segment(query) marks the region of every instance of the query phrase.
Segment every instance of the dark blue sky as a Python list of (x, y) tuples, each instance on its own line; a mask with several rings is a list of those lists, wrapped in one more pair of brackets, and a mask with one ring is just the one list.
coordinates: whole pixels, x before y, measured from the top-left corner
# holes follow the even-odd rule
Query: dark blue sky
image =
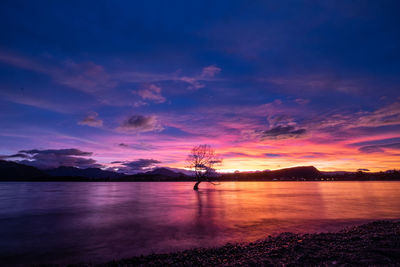
[[(127, 167), (128, 163), (148, 161), (150, 167), (156, 164), (183, 168), (185, 156), (192, 146), (203, 143), (210, 143), (225, 159), (222, 169), (229, 170), (271, 169), (297, 165), (314, 165), (322, 169), (340, 169), (353, 170), (359, 168), (382, 170), (399, 166), (400, 95), (400, 2), (396, 1), (63, 1), (1, 1), (0, 6), (0, 137), (0, 153), (4, 159), (21, 160), (44, 168), (47, 161), (58, 162), (52, 165)], [(25, 158), (9, 156), (21, 151), (33, 149), (37, 152), (25, 154)], [(110, 164), (114, 161), (123, 161), (126, 165)], [(93, 154), (81, 154), (70, 148)]]

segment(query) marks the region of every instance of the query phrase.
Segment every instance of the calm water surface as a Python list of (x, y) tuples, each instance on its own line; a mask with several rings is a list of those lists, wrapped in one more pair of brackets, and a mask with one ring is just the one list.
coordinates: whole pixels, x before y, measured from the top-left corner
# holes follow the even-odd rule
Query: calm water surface
[(193, 247), (214, 246), (232, 242), (252, 241), (284, 231), (307, 232), (334, 231), (346, 226), (379, 219), (400, 219), (400, 182), (226, 182), (219, 185), (201, 184), (199, 193), (192, 190), (193, 183), (180, 182), (176, 183), (135, 183), (109, 182), (81, 183), (0, 183), (0, 264), (55, 263), (102, 262), (136, 255), (179, 250)]

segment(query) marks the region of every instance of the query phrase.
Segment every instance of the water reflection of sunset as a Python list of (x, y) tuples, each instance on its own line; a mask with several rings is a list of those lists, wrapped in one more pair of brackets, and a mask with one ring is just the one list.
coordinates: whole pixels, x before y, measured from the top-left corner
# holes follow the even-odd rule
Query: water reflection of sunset
[[(199, 192), (192, 190), (193, 183), (180, 182), (176, 183), (126, 183), (120, 182), (92, 183), (68, 183), (68, 187), (61, 183), (9, 183), (0, 185), (4, 201), (0, 202), (1, 215), (10, 216), (7, 222), (8, 226), (17, 226), (23, 219), (24, 227), (0, 228), (0, 232), (11, 251), (22, 251), (26, 257), (35, 257), (35, 251), (32, 246), (36, 236), (41, 236), (41, 240), (52, 240), (52, 242), (42, 242), (33, 247), (51, 252), (46, 257), (47, 262), (78, 262), (84, 259), (92, 261), (103, 261), (141, 254), (179, 250), (194, 247), (212, 247), (230, 242), (252, 241), (285, 231), (300, 232), (336, 231), (343, 227), (373, 220), (400, 218), (400, 210), (398, 206), (400, 198), (400, 188), (398, 182), (224, 182), (216, 186), (205, 183)], [(13, 242), (7, 242), (7, 237), (17, 240), (22, 236), (31, 243), (22, 242), (18, 247), (9, 246)], [(41, 207), (36, 209), (29, 209), (25, 207)]]

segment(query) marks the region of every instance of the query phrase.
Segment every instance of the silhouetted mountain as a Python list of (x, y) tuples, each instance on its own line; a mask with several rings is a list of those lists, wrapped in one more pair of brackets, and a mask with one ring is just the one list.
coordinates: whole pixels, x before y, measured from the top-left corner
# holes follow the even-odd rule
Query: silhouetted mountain
[(45, 171), (48, 175), (58, 177), (80, 177), (97, 179), (100, 178), (118, 178), (123, 176), (125, 175), (120, 173), (109, 171), (104, 170), (97, 168), (90, 168), (82, 169), (73, 167), (61, 166), (60, 167), (53, 169), (47, 170)]
[(145, 173), (145, 174), (154, 175), (159, 175), (169, 177), (181, 177), (186, 175), (182, 173), (174, 171), (168, 168), (163, 167), (159, 167)]
[(301, 167), (296, 167), (281, 169), (280, 170), (268, 171), (268, 175), (271, 175), (278, 178), (317, 178), (321, 177), (321, 172), (313, 166), (299, 166)]
[(10, 180), (29, 179), (43, 177), (47, 176), (45, 173), (34, 167), (21, 164), (15, 162), (9, 161), (0, 160), (0, 180)]
[(222, 175), (221, 180), (227, 180), (225, 181), (231, 180), (252, 181), (256, 181), (258, 180), (263, 181), (274, 180), (278, 179), (281, 180), (312, 180), (320, 178), (322, 174), (315, 167), (311, 166), (302, 166), (298, 167), (288, 168), (277, 170), (267, 170), (260, 172), (244, 172), (225, 174)]

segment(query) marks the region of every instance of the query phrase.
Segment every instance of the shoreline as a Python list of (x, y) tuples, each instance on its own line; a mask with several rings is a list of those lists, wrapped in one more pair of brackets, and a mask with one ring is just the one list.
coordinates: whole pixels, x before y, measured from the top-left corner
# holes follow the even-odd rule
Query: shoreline
[[(262, 265), (277, 266), (287, 265), (306, 266), (379, 266), (400, 266), (400, 220), (391, 220), (389, 221), (377, 221), (353, 227), (348, 227), (338, 232), (305, 234), (283, 233), (276, 236), (269, 236), (265, 239), (250, 243), (228, 244), (220, 247), (210, 248), (199, 248), (170, 253), (141, 256), (117, 260), (102, 264), (91, 266), (244, 266), (258, 266)], [(85, 264), (80, 266), (89, 266)]]
[[(4, 180), (0, 180), (0, 183), (23, 182), (30, 182), (35, 183), (42, 182), (51, 182), (49, 183), (58, 182), (66, 182), (79, 183), (86, 182), (91, 183), (100, 182), (104, 183), (117, 182), (140, 183), (157, 182), (164, 183), (187, 182), (191, 182), (195, 183), (195, 180), (111, 180), (93, 179), (71, 180), (10, 180), (6, 179)], [(218, 183), (231, 182), (399, 182), (400, 179), (383, 180), (375, 179), (368, 179), (370, 180), (362, 179), (350, 179), (346, 180), (232, 180), (214, 181)], [(201, 183), (207, 183), (206, 181)]]

